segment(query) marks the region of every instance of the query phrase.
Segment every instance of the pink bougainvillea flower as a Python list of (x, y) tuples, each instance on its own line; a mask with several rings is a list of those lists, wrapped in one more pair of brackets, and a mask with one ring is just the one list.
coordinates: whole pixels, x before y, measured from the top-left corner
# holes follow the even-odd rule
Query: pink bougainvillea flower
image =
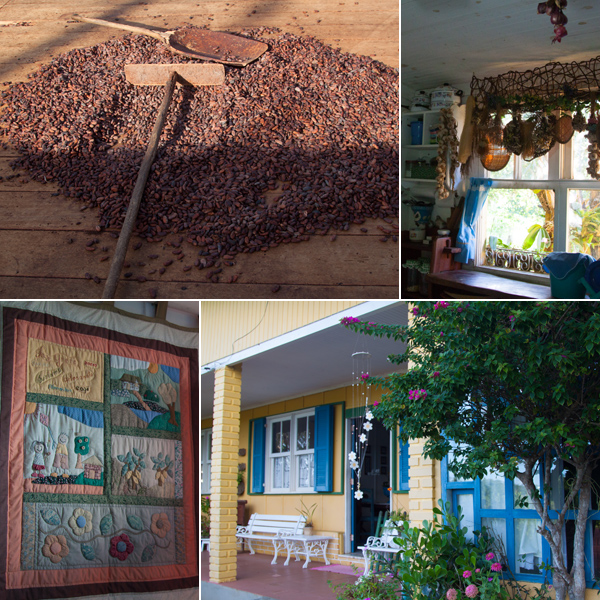
[(361, 378), (363, 381), (369, 378), (369, 374), (367, 373), (361, 375)]
[(418, 314), (419, 310), (419, 308), (417, 307), (413, 307), (412, 311), (415, 316)]
[(457, 596), (457, 590), (453, 588), (451, 588), (447, 591), (446, 596), (447, 600), (456, 600)]
[(373, 404), (374, 406), (378, 406), (379, 404), (378, 400), (377, 402), (376, 400)]
[(465, 570), (462, 575), (464, 577), (462, 578), (467, 578), (471, 576), (472, 575), (471, 571), (467, 570)]
[(475, 573), (480, 573), (481, 569), (477, 568), (475, 571)]
[(435, 371), (433, 374), (433, 376), (434, 378), (439, 377), (440, 377), (440, 373), (439, 371)]
[(486, 554), (485, 559), (489, 561), (491, 561), (494, 557), (495, 556), (493, 552), (489, 552), (491, 553)]
[(472, 584), (465, 589), (465, 595), (469, 598), (475, 598), (478, 594), (478, 589), (476, 585)]
[(502, 567), (501, 563), (495, 562), (497, 563), (493, 563), (491, 567), (491, 570), (496, 572), (500, 572), (502, 571)]
[(129, 538), (127, 534), (123, 533), (122, 535), (116, 536), (111, 539), (111, 545), (109, 550), (109, 554), (114, 557), (122, 561), (126, 560), (126, 558), (134, 551), (134, 547)]

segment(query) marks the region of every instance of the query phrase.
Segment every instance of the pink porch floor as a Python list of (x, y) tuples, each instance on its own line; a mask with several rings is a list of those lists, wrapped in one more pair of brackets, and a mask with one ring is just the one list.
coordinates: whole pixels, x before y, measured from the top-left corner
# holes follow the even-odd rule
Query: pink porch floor
[[(343, 583), (355, 583), (356, 576), (311, 569), (311, 566), (323, 566), (321, 562), (311, 562), (306, 569), (301, 568), (305, 561), (296, 562), (293, 558), (288, 566), (284, 566), (285, 557), (278, 559), (277, 565), (271, 565), (272, 556), (257, 554), (251, 555), (247, 552), (238, 553), (237, 580), (229, 583), (221, 584), (225, 586), (261, 595), (278, 600), (332, 600), (336, 600), (336, 595), (327, 582), (330, 581), (335, 585)], [(205, 550), (201, 555), (201, 580), (209, 582), (209, 553)]]

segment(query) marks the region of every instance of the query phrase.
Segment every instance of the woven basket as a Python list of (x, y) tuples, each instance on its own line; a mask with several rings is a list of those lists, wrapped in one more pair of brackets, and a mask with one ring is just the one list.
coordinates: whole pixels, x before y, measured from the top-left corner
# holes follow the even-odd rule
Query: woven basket
[(482, 152), (480, 146), (480, 157), (482, 165), (489, 171), (499, 171), (506, 167), (510, 159), (511, 155), (503, 146), (492, 143), (488, 141), (483, 152)]
[(573, 135), (574, 131), (572, 119), (571, 115), (562, 115), (557, 121), (554, 129), (554, 133), (556, 141), (562, 144), (566, 143), (570, 140)]

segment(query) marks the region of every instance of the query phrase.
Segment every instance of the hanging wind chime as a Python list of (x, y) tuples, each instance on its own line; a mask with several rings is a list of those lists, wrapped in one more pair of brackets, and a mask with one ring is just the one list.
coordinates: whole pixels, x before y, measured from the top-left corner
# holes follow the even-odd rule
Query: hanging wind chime
[(352, 354), (353, 363), (352, 378), (352, 408), (360, 408), (360, 415), (357, 420), (357, 431), (354, 437), (354, 447), (348, 456), (351, 469), (355, 470), (355, 488), (354, 497), (358, 500), (362, 499), (363, 493), (360, 487), (360, 478), (368, 443), (368, 434), (373, 428), (373, 415), (369, 407), (369, 401), (371, 385), (368, 381), (371, 370), (371, 354), (366, 351), (360, 351)]

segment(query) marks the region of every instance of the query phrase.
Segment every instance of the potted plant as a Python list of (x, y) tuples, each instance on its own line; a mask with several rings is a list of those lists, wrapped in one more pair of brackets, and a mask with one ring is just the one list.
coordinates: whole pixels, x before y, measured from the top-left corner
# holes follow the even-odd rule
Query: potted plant
[(238, 473), (237, 478), (238, 488), (237, 492), (240, 496), (244, 494), (244, 480), (243, 471), (239, 470)]
[(307, 507), (301, 499), (302, 509), (297, 509), (300, 514), (306, 518), (303, 534), (306, 535), (312, 535), (314, 526), (313, 521), (313, 516), (317, 506), (315, 502), (311, 507)]

